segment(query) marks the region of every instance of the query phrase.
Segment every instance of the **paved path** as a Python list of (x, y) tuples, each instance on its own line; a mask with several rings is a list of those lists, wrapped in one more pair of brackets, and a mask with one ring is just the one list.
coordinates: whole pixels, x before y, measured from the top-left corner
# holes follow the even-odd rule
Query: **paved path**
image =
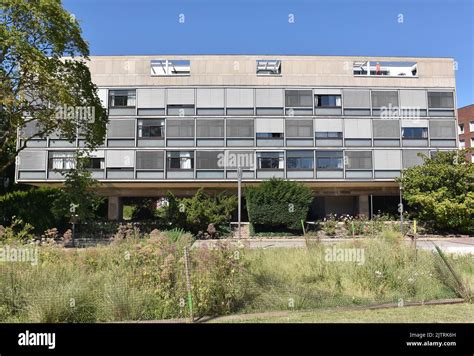
[[(474, 255), (474, 237), (468, 238), (421, 238), (417, 239), (417, 248), (427, 250), (435, 250), (435, 244), (441, 248), (445, 252), (450, 253), (467, 254), (469, 253)], [(305, 240), (301, 238), (278, 238), (276, 239), (242, 239), (241, 244), (248, 248), (256, 249), (260, 248), (264, 249), (271, 248), (305, 248)], [(226, 240), (197, 240), (192, 247), (212, 247), (220, 242), (227, 241), (233, 244), (239, 244), (239, 241), (235, 239), (230, 239)], [(321, 239), (321, 243), (329, 244), (338, 243), (346, 241), (350, 241), (353, 239)], [(406, 243), (411, 243), (411, 240), (407, 238)]]

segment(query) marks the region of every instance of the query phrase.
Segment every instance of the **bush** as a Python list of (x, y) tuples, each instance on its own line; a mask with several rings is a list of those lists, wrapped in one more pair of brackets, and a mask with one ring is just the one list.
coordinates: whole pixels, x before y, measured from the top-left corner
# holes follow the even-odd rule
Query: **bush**
[(410, 168), (405, 170), (401, 182), (403, 186), (403, 198), (407, 201), (411, 214), (420, 220), (432, 223), (433, 227), (438, 230), (472, 233), (474, 232), (474, 164), (465, 160), (465, 151), (451, 151), (449, 152), (438, 152), (431, 158), (425, 157), (423, 165)]
[(57, 216), (50, 210), (56, 200), (61, 199), (62, 195), (62, 191), (54, 188), (34, 188), (26, 191), (16, 191), (0, 196), (0, 211), (6, 219), (6, 224), (10, 224), (14, 216), (23, 221), (28, 223), (34, 227), (34, 232), (39, 234), (48, 229), (54, 227), (65, 227), (68, 219), (64, 216)]
[(224, 230), (226, 224), (230, 222), (233, 213), (237, 207), (237, 197), (234, 195), (228, 195), (224, 192), (216, 195), (207, 195), (201, 187), (192, 198), (177, 198), (170, 192), (167, 197), (168, 204), (159, 211), (160, 218), (169, 223), (170, 226), (183, 229), (197, 235), (208, 230), (209, 225), (213, 224), (218, 232)]
[(258, 186), (245, 187), (245, 196), (247, 204), (247, 209), (250, 221), (257, 230), (273, 230), (277, 229), (288, 230), (301, 230), (301, 220), (306, 220), (310, 204), (313, 198), (311, 190), (302, 184), (294, 181), (289, 181), (277, 179), (272, 179), (262, 183)]

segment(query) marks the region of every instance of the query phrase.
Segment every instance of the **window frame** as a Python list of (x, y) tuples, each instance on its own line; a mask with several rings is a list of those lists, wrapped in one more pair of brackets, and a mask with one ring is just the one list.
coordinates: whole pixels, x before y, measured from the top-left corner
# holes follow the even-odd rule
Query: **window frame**
[[(161, 140), (165, 138), (165, 119), (143, 118), (138, 118), (137, 121), (137, 139), (140, 140)], [(149, 131), (152, 128), (157, 128), (155, 127), (159, 127), (161, 132), (161, 136), (143, 136), (143, 132), (146, 127)], [(160, 120), (161, 124), (162, 125), (145, 125), (144, 123), (148, 121), (149, 122), (153, 120)], [(142, 135), (141, 137), (140, 135), (140, 131)]]
[[(256, 153), (256, 169), (259, 171), (283, 171), (285, 166), (285, 155), (283, 151), (261, 151)], [(273, 161), (277, 162), (277, 168), (272, 167), (266, 168), (262, 168), (261, 166), (262, 158), (265, 160)], [(276, 157), (262, 157), (262, 155), (271, 154), (279, 155)], [(282, 163), (281, 168), (280, 167), (280, 163)]]
[[(166, 167), (168, 171), (194, 171), (194, 151), (167, 151), (166, 154)], [(181, 157), (181, 155), (178, 157), (172, 157), (169, 155), (174, 153), (190, 153), (190, 157)], [(180, 163), (180, 168), (176, 168), (172, 167), (171, 166), (172, 159), (178, 159)], [(182, 168), (181, 169), (183, 161), (184, 162), (188, 160), (192, 163), (190, 164), (191, 168)]]
[[(317, 108), (342, 108), (342, 95), (340, 94), (315, 94), (314, 97), (314, 107)], [(336, 99), (335, 98), (336, 105), (319, 105), (321, 97), (335, 97)], [(337, 98), (340, 98), (339, 99), (339, 105), (337, 105)]]
[[(316, 160), (315, 164), (316, 166), (316, 171), (343, 171), (344, 169), (344, 156), (343, 151), (316, 151)], [(319, 165), (320, 159), (327, 159), (331, 160), (335, 159), (339, 161), (338, 162), (337, 166), (339, 166), (339, 162), (340, 163), (340, 167), (321, 167)], [(328, 156), (326, 157), (320, 155), (329, 154), (331, 153), (336, 153), (338, 157), (332, 157)]]
[[(115, 109), (116, 107), (117, 109), (124, 108), (135, 108), (136, 106), (136, 102), (137, 98), (136, 93), (136, 89), (111, 89), (108, 94), (109, 100), (109, 108)], [(127, 102), (127, 105), (115, 105), (115, 97), (122, 97), (126, 97)], [(114, 94), (117, 92), (123, 92), (128, 94), (125, 96), (125, 94), (120, 95)], [(133, 97), (133, 104), (135, 105), (128, 105), (130, 100), (132, 99)]]
[[(49, 151), (48, 154), (48, 170), (50, 171), (61, 172), (70, 171), (76, 168), (77, 165), (75, 151)], [(55, 153), (59, 153), (69, 155), (65, 157), (53, 157), (50, 155)], [(54, 161), (58, 161), (62, 162), (61, 166), (63, 167), (61, 168), (54, 168)], [(65, 167), (67, 162), (72, 163), (72, 167), (70, 168), (63, 168)]]
[[(428, 139), (428, 128), (426, 127), (402, 127), (401, 138), (404, 140), (421, 140)], [(421, 137), (413, 136), (405, 137), (405, 130), (422, 130), (422, 135)]]

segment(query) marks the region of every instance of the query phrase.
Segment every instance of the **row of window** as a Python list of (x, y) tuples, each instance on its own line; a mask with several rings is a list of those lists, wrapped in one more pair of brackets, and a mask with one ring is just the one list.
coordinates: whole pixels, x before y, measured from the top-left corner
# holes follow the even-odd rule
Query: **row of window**
[[(147, 151), (136, 151), (136, 157), (134, 151), (107, 151), (107, 169), (133, 169), (136, 160), (136, 170), (164, 170), (165, 158), (167, 170), (191, 170), (195, 169), (213, 170), (235, 169), (240, 166), (245, 169), (272, 170), (283, 170), (285, 166), (285, 152), (226, 151), (172, 151), (145, 150)], [(328, 170), (337, 171), (345, 169), (350, 170), (373, 170), (373, 151), (345, 151), (327, 150), (321, 151), (303, 150), (286, 151), (286, 170)], [(48, 156), (48, 170), (63, 171), (75, 168), (75, 155), (73, 151), (49, 151)], [(89, 158), (88, 168), (95, 170), (105, 170), (105, 153)], [(421, 158), (417, 157), (418, 151), (403, 151), (403, 158), (407, 161), (404, 166), (421, 163)], [(381, 151), (375, 151), (375, 155), (388, 153), (398, 155), (398, 151)], [(400, 169), (400, 164), (394, 161), (392, 169)], [(400, 159), (400, 156), (386, 156)], [(385, 156), (375, 158), (384, 160)]]
[[(124, 114), (118, 109), (139, 109), (138, 115), (147, 115), (151, 113), (174, 116), (201, 115), (231, 115), (235, 116), (244, 115), (262, 115), (272, 116), (285, 115), (289, 116), (312, 115), (342, 115), (342, 106), (346, 115), (376, 115), (421, 116), (433, 115), (452, 116), (454, 108), (454, 97), (452, 92), (429, 91), (410, 89), (394, 90), (379, 90), (359, 89), (330, 90), (294, 89), (280, 89), (255, 89), (256, 110), (254, 110), (254, 98), (253, 89), (227, 89), (228, 104), (224, 104), (224, 88), (202, 89), (197, 89), (198, 102), (195, 106), (194, 88), (168, 89), (168, 98), (166, 106), (164, 89), (138, 89), (143, 97), (137, 104), (137, 89), (115, 89), (108, 92), (108, 105), (111, 115)], [(451, 110), (446, 112), (435, 110)]]
[[(138, 139), (160, 139), (165, 137), (165, 119), (138, 119)], [(196, 120), (196, 133), (197, 137), (224, 138), (224, 120)], [(228, 127), (227, 137), (253, 137), (253, 128), (248, 125), (242, 125), (240, 121), (234, 125), (232, 121), (227, 121)], [(184, 125), (168, 125), (168, 137), (194, 137), (194, 124), (182, 122)], [(401, 127), (401, 138), (406, 139), (428, 139), (428, 127)], [(290, 137), (309, 137), (306, 132), (308, 128), (312, 131), (312, 122), (307, 123), (301, 123), (301, 125), (287, 125), (287, 129)], [(316, 139), (343, 139), (343, 132), (342, 131), (318, 131), (314, 133)], [(256, 132), (256, 139), (284, 139), (284, 133), (282, 132)], [(389, 137), (399, 137), (398, 134)]]
[[(353, 74), (356, 76), (379, 76), (402, 77), (417, 77), (417, 62), (373, 61), (353, 61)], [(191, 74), (191, 64), (190, 60), (165, 59), (167, 60), (150, 60), (150, 74), (153, 76), (187, 76)], [(256, 75), (282, 75), (282, 61), (278, 59), (266, 59), (264, 60), (256, 60)]]

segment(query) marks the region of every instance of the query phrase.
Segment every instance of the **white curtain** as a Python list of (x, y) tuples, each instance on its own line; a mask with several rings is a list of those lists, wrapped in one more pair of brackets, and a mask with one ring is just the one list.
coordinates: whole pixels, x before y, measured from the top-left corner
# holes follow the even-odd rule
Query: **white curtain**
[(180, 157), (181, 169), (192, 169), (192, 167), (191, 152), (180, 152)]

